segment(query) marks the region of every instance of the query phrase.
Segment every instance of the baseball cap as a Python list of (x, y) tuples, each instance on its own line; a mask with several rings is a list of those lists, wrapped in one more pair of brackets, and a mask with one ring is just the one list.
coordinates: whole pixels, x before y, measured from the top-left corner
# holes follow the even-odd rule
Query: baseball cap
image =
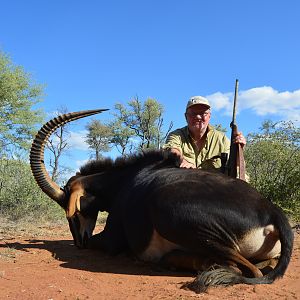
[(209, 109), (211, 107), (209, 102), (205, 97), (199, 96), (194, 96), (190, 98), (187, 104), (186, 109), (186, 110), (190, 107), (194, 105), (200, 104), (208, 106)]

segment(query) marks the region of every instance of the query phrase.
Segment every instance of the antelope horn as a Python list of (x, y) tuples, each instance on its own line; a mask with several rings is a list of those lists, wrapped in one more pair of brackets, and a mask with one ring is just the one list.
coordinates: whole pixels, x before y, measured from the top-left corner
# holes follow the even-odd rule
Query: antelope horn
[(44, 162), (44, 147), (52, 133), (58, 128), (67, 123), (75, 120), (96, 114), (100, 113), (109, 109), (99, 109), (95, 110), (88, 110), (76, 112), (67, 113), (54, 118), (44, 124), (38, 132), (32, 144), (30, 152), (30, 164), (33, 175), (38, 185), (42, 190), (42, 191), (59, 204), (62, 205), (65, 198), (65, 194), (63, 190), (51, 179), (45, 167)]

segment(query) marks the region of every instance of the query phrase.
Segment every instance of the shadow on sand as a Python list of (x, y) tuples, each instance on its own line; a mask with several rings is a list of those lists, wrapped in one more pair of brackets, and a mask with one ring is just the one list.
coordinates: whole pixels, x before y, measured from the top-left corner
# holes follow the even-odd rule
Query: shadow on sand
[(12, 248), (18, 251), (22, 251), (29, 252), (33, 249), (37, 249), (49, 251), (52, 255), (53, 258), (61, 262), (60, 266), (64, 268), (68, 268), (88, 271), (92, 272), (111, 273), (118, 274), (139, 275), (162, 276), (170, 276), (183, 277), (196, 275), (188, 272), (176, 271), (167, 270), (158, 265), (143, 262), (128, 254), (124, 253), (114, 256), (109, 255), (104, 252), (86, 249), (79, 249), (75, 247), (72, 240), (54, 240), (34, 239), (30, 239), (23, 242), (10, 242), (0, 243), (0, 249), (7, 247)]

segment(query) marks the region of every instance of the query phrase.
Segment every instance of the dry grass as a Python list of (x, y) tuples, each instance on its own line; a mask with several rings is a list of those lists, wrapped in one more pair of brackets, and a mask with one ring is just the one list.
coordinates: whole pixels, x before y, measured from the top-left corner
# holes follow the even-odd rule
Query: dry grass
[[(56, 220), (55, 222), (47, 220), (47, 218), (39, 217), (38, 219), (31, 217), (25, 218), (15, 221), (10, 220), (8, 217), (2, 216), (0, 214), (0, 242), (4, 239), (8, 239), (18, 237), (28, 236), (35, 237), (47, 235), (48, 236), (70, 236), (70, 232), (67, 220), (65, 218)], [(106, 213), (102, 213), (98, 215), (97, 225), (105, 224), (107, 216)]]
[[(66, 221), (59, 221), (55, 224), (48, 222), (43, 223), (43, 222), (31, 219), (23, 219), (16, 221), (12, 221), (7, 218), (0, 216), (0, 241), (5, 238), (5, 239), (9, 238), (25, 236), (40, 236), (45, 234), (50, 235), (55, 232), (55, 236), (57, 234), (63, 235), (61, 234), (69, 234), (68, 230), (68, 226)], [(57, 230), (52, 230), (55, 228)]]
[(17, 250), (15, 248), (7, 246), (7, 247), (4, 248), (0, 248), (0, 259), (9, 260), (14, 260), (17, 256)]

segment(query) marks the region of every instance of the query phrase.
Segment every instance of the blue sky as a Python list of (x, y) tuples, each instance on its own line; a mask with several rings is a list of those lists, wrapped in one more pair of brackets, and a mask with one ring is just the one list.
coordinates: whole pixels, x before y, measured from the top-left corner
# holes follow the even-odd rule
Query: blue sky
[[(213, 0), (209, 1), (195, 0), (133, 0), (87, 1), (67, 0), (12, 0), (1, 1), (0, 22), (0, 49), (9, 55), (14, 63), (23, 66), (36, 82), (45, 84), (45, 97), (41, 105), (49, 115), (60, 107), (65, 106), (70, 111), (99, 108), (112, 108), (116, 102), (125, 103), (137, 95), (142, 101), (149, 97), (154, 98), (165, 106), (165, 123), (174, 122), (174, 129), (185, 125), (183, 114), (188, 97), (195, 95), (207, 96), (212, 104), (212, 124), (219, 123), (229, 129), (235, 80), (239, 78), (239, 113), (237, 117), (239, 129), (245, 134), (258, 130), (263, 120), (300, 120), (300, 61), (299, 57), (300, 49), (299, 29), (300, 25), (300, 2), (296, 0), (281, 1), (277, 0)], [(82, 135), (84, 126), (90, 119), (85, 119), (73, 128), (73, 146), (79, 148), (83, 147)], [(79, 161), (88, 157), (86, 150), (77, 153)], [(98, 117), (104, 121), (110, 118), (109, 112)]]

